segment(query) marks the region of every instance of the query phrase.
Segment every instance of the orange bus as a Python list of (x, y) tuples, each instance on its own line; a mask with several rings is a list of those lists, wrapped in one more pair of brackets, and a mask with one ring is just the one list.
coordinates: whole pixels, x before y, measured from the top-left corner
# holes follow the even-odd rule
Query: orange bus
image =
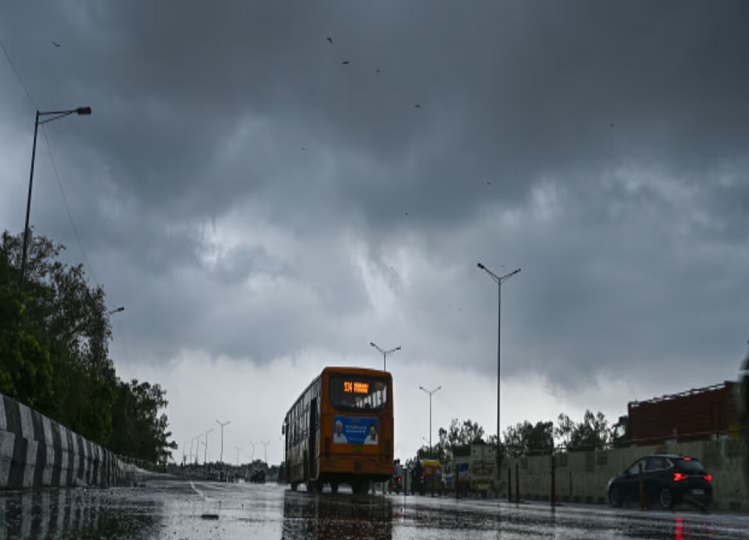
[(329, 484), (333, 493), (337, 492), (340, 484), (349, 484), (355, 494), (367, 493), (371, 481), (387, 481), (392, 477), (394, 444), (393, 429), (393, 398), (391, 373), (383, 371), (359, 368), (327, 367), (309, 385), (286, 414), (281, 432), (285, 437), (285, 479), (295, 491), (299, 484), (305, 484), (308, 491), (322, 492), (324, 484)]

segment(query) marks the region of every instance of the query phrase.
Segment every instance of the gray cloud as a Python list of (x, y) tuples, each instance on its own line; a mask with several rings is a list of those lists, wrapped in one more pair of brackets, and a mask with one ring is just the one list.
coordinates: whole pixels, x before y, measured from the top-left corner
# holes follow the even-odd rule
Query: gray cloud
[[(61, 3), (43, 7), (5, 6), (0, 32), (39, 107), (92, 105), (94, 116), (48, 127), (84, 244), (111, 298), (127, 298), (135, 350), (145, 358), (168, 358), (185, 348), (262, 362), (324, 345), (346, 354), (378, 335), (391, 335), (421, 357), (451, 366), (458, 358), (483, 373), (495, 370), (495, 292), (474, 267), (479, 259), (496, 269), (524, 267), (506, 290), (506, 368), (509, 375), (531, 370), (546, 373), (561, 387), (590, 384), (601, 371), (634, 379), (645, 368), (684, 384), (713, 383), (712, 369), (733, 370), (735, 343), (746, 335), (747, 261), (741, 250), (747, 238), (749, 87), (746, 65), (748, 7), (737, 1), (710, 7), (703, 3), (501, 3), (317, 4), (282, 7), (241, 2), (220, 5), (127, 2), (115, 5)], [(28, 138), (31, 109), (5, 64), (0, 106), (12, 133)], [(34, 203), (38, 230), (72, 242), (58, 198), (50, 194)], [(207, 263), (213, 245), (206, 232), (212, 227), (239, 238)], [(4, 212), (3, 223), (14, 231), (22, 221), (20, 210)], [(19, 186), (2, 195), (23, 200)]]

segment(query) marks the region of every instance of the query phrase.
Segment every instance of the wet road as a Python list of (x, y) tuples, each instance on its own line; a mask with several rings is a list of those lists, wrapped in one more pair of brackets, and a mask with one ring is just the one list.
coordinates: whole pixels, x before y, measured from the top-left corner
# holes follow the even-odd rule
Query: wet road
[(387, 495), (354, 496), (349, 493), (311, 495), (302, 490), (295, 493), (274, 484), (228, 484), (205, 482), (158, 481), (148, 483), (145, 487), (98, 490), (69, 489), (27, 493), (0, 493), (0, 538), (67, 539), (268, 539), (323, 539), (340, 540), (348, 538), (403, 539), (559, 538), (568, 539), (634, 538), (653, 539), (722, 539), (749, 538), (749, 517), (724, 514), (704, 514), (692, 511), (654, 512), (579, 505), (562, 506), (553, 511), (544, 504), (510, 504), (493, 501)]

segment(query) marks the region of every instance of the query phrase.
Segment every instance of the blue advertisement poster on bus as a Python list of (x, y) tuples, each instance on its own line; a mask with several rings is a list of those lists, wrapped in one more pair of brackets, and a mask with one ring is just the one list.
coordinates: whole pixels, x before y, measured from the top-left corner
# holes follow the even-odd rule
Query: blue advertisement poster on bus
[(334, 421), (334, 431), (333, 444), (378, 444), (379, 430), (378, 419), (374, 417), (359, 417), (335, 416)]

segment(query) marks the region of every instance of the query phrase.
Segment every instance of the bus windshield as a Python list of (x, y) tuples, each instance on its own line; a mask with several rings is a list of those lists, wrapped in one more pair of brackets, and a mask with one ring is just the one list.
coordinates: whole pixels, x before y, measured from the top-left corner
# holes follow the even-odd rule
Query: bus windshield
[(332, 375), (329, 380), (330, 396), (330, 405), (337, 409), (360, 410), (383, 410), (387, 404), (388, 389), (387, 380), (383, 378), (369, 376), (349, 375)]

